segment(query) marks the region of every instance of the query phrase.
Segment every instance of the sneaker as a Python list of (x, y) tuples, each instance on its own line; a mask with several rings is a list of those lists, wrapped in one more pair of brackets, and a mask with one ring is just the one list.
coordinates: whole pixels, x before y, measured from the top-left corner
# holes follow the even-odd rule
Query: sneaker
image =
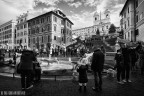
[(127, 82), (131, 83), (132, 81), (131, 80), (127, 80)]
[(119, 81), (116, 83), (120, 84), (124, 84), (124, 82), (123, 81)]
[(30, 86), (25, 89), (29, 89), (33, 87), (33, 85), (30, 85)]
[(121, 80), (125, 83), (126, 83), (126, 80)]

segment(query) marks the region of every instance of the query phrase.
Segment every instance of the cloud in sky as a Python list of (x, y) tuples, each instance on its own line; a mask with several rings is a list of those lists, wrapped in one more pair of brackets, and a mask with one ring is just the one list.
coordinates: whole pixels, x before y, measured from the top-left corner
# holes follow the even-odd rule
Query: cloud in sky
[(100, 0), (82, 0), (82, 3), (83, 1), (85, 6), (89, 6), (93, 7), (94, 6), (95, 7)]
[(19, 15), (28, 11), (29, 11), (30, 15), (31, 18), (39, 15), (54, 9), (59, 9), (70, 18), (70, 20), (74, 23), (73, 28), (74, 29), (86, 27), (93, 25), (93, 15), (96, 10), (99, 12), (99, 11), (103, 11), (102, 12), (106, 9), (109, 9), (111, 13), (111, 22), (115, 24), (117, 26), (119, 26), (120, 19), (119, 14), (124, 4), (125, 0), (0, 0), (0, 24), (7, 22), (9, 20), (14, 18)]
[(78, 1), (79, 2), (71, 3), (67, 4), (70, 6), (73, 6), (77, 8), (81, 5), (82, 5), (82, 3)]
[(93, 13), (89, 12), (84, 12), (81, 14), (75, 14), (71, 16), (68, 16), (69, 19), (70, 17), (71, 22), (72, 20), (74, 24), (73, 29), (77, 29), (91, 26), (93, 25), (93, 20), (92, 16), (93, 18)]

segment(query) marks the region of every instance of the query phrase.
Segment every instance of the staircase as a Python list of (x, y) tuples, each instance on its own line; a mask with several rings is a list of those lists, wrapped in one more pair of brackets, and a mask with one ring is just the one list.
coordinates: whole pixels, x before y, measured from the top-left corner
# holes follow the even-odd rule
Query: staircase
[(105, 42), (107, 42), (110, 46), (114, 46), (116, 44), (117, 38), (117, 37), (113, 38), (110, 38), (105, 40)]
[(89, 47), (89, 51), (92, 52), (95, 50), (94, 47), (99, 47), (100, 49), (101, 45), (102, 47), (103, 45), (106, 50), (106, 52), (114, 52), (114, 51), (111, 47), (106, 45), (104, 42), (105, 41), (99, 40), (98, 41), (96, 40), (94, 41), (92, 41), (93, 47)]

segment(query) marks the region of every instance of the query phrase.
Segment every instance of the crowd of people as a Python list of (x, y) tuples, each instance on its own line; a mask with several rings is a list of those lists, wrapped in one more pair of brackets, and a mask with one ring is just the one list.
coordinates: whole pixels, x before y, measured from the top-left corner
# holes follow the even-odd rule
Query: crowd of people
[[(138, 46), (136, 48), (127, 46), (126, 44), (123, 44), (119, 50), (118, 49), (116, 54), (115, 55), (115, 59), (114, 57), (115, 63), (115, 67), (114, 65), (113, 70), (116, 70), (117, 82), (119, 84), (124, 84), (128, 82), (132, 82), (130, 78), (131, 72), (129, 71), (136, 70), (138, 68), (142, 69), (141, 70), (141, 74), (143, 74), (144, 70), (144, 51), (141, 43), (138, 43)], [(95, 48), (95, 50), (92, 56), (91, 65), (91, 69), (94, 76), (94, 79), (95, 85), (92, 89), (97, 92), (102, 91), (102, 83), (103, 85), (102, 77), (102, 73), (104, 68), (105, 56), (105, 50), (103, 46), (100, 47), (102, 48)], [(82, 90), (82, 86), (84, 86), (84, 91), (86, 91), (86, 87), (88, 80), (87, 76), (88, 66), (88, 62), (86, 58), (82, 59), (80, 64), (77, 68), (77, 72), (79, 73), (79, 89), (80, 93)]]
[[(116, 52), (114, 60), (116, 61), (113, 69), (116, 70), (117, 70), (117, 81), (119, 84), (123, 84), (127, 82), (131, 82), (130, 77), (130, 71), (133, 70), (134, 70), (139, 67), (137, 66), (139, 65), (141, 70), (141, 74), (143, 74), (144, 70), (144, 63), (143, 65), (144, 59), (144, 51), (141, 43), (140, 42), (136, 48), (130, 47), (129, 47), (125, 44), (121, 46), (121, 48)], [(90, 64), (88, 63), (86, 59), (82, 59), (81, 63), (79, 63), (79, 65), (76, 70), (79, 74), (78, 83), (79, 81), (79, 89), (80, 93), (82, 90), (82, 86), (84, 86), (84, 91), (88, 90), (86, 88), (86, 87), (88, 80), (87, 74), (88, 68), (89, 65), (91, 65), (91, 69), (94, 76), (95, 87), (92, 87), (92, 90), (97, 91), (102, 91), (102, 83), (103, 85), (102, 78), (102, 74), (104, 67), (105, 58), (106, 54), (105, 48), (103, 46), (99, 47), (101, 48), (95, 47), (95, 51), (93, 53), (91, 61), (91, 64)], [(19, 74), (21, 74), (21, 81), (22, 89), (24, 90), (33, 87), (33, 84), (34, 80), (39, 81), (40, 81), (41, 75), (41, 70), (40, 65), (37, 60), (36, 55), (37, 57), (37, 53), (35, 51), (31, 50), (23, 50), (21, 53), (20, 62), (18, 67), (17, 65), (17, 69), (21, 69), (20, 70)], [(137, 64), (138, 63), (140, 64)]]

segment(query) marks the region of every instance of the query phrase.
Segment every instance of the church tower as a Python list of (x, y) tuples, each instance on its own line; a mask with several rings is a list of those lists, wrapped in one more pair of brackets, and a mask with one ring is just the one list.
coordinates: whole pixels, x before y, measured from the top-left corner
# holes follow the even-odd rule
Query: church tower
[(93, 23), (94, 25), (98, 25), (100, 21), (100, 17), (98, 13), (99, 12), (95, 12), (93, 18)]
[(107, 8), (104, 12), (105, 18), (107, 22), (110, 22), (110, 12)]

